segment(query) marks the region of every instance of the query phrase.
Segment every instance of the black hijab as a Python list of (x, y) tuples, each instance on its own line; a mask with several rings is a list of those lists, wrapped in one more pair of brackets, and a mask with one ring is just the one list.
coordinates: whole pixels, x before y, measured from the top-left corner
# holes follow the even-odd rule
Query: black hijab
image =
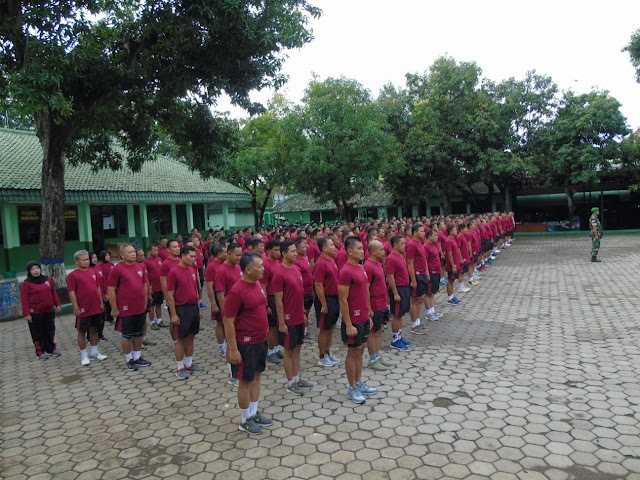
[(107, 254), (110, 253), (106, 250), (102, 250), (104, 251), (101, 251), (98, 257), (99, 262), (108, 263), (105, 259)]
[(97, 262), (96, 264), (93, 263), (92, 258), (95, 253), (94, 251), (90, 250), (88, 253), (90, 262), (89, 267), (93, 267), (97, 266)]
[(41, 274), (37, 277), (31, 276), (31, 269), (35, 266), (41, 268), (39, 262), (31, 261), (26, 265), (27, 275), (26, 281), (35, 284), (42, 284), (46, 282), (49, 276)]

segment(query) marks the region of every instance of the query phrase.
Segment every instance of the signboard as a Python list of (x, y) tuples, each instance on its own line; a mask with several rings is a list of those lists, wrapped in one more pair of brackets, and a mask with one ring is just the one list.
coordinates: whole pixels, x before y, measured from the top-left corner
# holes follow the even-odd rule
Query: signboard
[[(24, 206), (22, 207), (18, 207), (18, 219), (19, 223), (40, 223), (41, 206)], [(78, 221), (78, 206), (65, 206), (64, 214), (65, 216), (65, 221)]]

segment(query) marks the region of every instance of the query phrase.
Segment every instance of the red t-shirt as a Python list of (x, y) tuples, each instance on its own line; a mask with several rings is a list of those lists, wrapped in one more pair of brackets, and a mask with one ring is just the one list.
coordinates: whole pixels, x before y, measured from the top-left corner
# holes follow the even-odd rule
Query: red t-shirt
[(396, 286), (408, 286), (410, 282), (410, 279), (407, 265), (405, 259), (402, 255), (392, 251), (392, 252), (388, 257), (385, 265), (387, 275), (394, 275)]
[(463, 260), (465, 264), (471, 263), (470, 262), (468, 243), (469, 239), (468, 239), (466, 234), (459, 234), (457, 238), (456, 237), (456, 242), (462, 256), (461, 264)]
[(229, 292), (234, 284), (242, 278), (240, 266), (238, 265), (231, 266), (225, 261), (221, 266), (216, 269), (214, 284), (214, 292), (225, 292), (225, 302), (226, 300), (226, 296)]
[(283, 292), (284, 321), (287, 326), (292, 326), (304, 323), (305, 319), (304, 315), (303, 286), (303, 281), (302, 274), (299, 268), (295, 264), (290, 269), (282, 265), (275, 274), (272, 282), (274, 293)]
[(304, 295), (312, 294), (314, 290), (313, 275), (310, 264), (306, 256), (302, 257), (298, 256), (294, 264), (301, 270), (303, 281), (303, 289)]
[(438, 236), (438, 242), (440, 245), (440, 249), (441, 249), (443, 253), (445, 249), (445, 243), (447, 238), (448, 238), (446, 233), (444, 231), (438, 232), (437, 238)]
[(441, 267), (440, 254), (438, 249), (436, 245), (429, 242), (424, 243), (424, 249), (427, 256), (427, 264), (428, 270), (430, 274), (441, 274)]
[(338, 284), (338, 268), (334, 261), (323, 256), (321, 256), (316, 263), (315, 268), (315, 282), (323, 283), (324, 291), (324, 295), (337, 296), (338, 292), (337, 288)]
[(180, 265), (171, 269), (167, 277), (166, 291), (174, 291), (174, 299), (176, 305), (194, 304), (198, 302), (198, 281), (196, 271), (193, 266), (185, 268)]
[(472, 233), (471, 231), (472, 239), (472, 243), (473, 253), (474, 255), (478, 255), (480, 251), (481, 247), (481, 239), (479, 230), (476, 228)]
[(95, 268), (99, 268), (102, 273), (102, 283), (100, 286), (103, 294), (106, 298), (108, 292), (107, 291), (109, 276), (115, 265), (113, 262), (109, 261), (110, 262), (100, 262)]
[(338, 268), (338, 270), (341, 270), (343, 266), (347, 263), (348, 258), (348, 254), (346, 250), (346, 249), (343, 248), (336, 253), (335, 258), (335, 262)]
[(85, 270), (76, 269), (67, 276), (67, 290), (70, 292), (75, 292), (79, 309), (81, 313), (81, 318), (101, 314), (102, 300), (98, 295), (98, 290), (100, 279), (96, 268), (89, 268)]
[(450, 262), (448, 253), (452, 252), (453, 261), (457, 270), (461, 269), (460, 268), (460, 257), (459, 252), (456, 241), (453, 237), (447, 237), (444, 247), (444, 251), (446, 259), (446, 270), (451, 271), (453, 270), (452, 266)]
[(412, 239), (407, 243), (406, 250), (406, 256), (407, 260), (413, 259), (414, 263), (415, 275), (417, 276), (426, 274), (426, 257), (423, 245), (422, 243)]
[(22, 311), (24, 316), (36, 313), (44, 313), (52, 311), (55, 306), (60, 306), (61, 304), (57, 294), (53, 280), (50, 276), (43, 284), (35, 284), (30, 282), (24, 281), (21, 286), (21, 293)]
[(144, 294), (144, 287), (148, 281), (147, 277), (146, 270), (142, 265), (136, 262), (128, 266), (125, 262), (119, 262), (110, 273), (108, 283), (108, 287), (116, 287), (116, 293), (117, 307), (120, 312), (121, 317), (127, 317), (141, 314), (146, 312), (147, 306), (147, 299)]
[(252, 284), (243, 280), (236, 282), (225, 299), (225, 317), (235, 318), (234, 322), (237, 344), (257, 344), (266, 341), (268, 329), (268, 321), (266, 309), (267, 303), (266, 296), (259, 281)]
[(277, 260), (272, 260), (267, 258), (263, 260), (264, 272), (263, 277), (261, 280), (261, 284), (267, 284), (267, 289), (266, 294), (273, 297), (274, 293), (272, 282), (275, 274), (281, 266), (281, 263)]
[(169, 252), (168, 248), (160, 246), (158, 246), (159, 256), (161, 259), (163, 261), (169, 258)]
[(364, 267), (368, 278), (371, 304), (371, 307), (374, 312), (387, 309), (389, 304), (388, 297), (388, 290), (386, 282), (386, 276), (381, 262), (377, 262), (370, 259), (365, 261)]
[(217, 269), (225, 262), (221, 262), (216, 258), (209, 261), (206, 268), (204, 276), (206, 282), (215, 282), (215, 276)]
[(387, 242), (385, 242), (383, 246), (384, 246), (384, 250), (387, 257), (391, 254), (392, 250), (393, 250), (391, 244)]
[(196, 258), (195, 267), (199, 270), (203, 268), (204, 266), (204, 256), (203, 252), (202, 247), (198, 247), (200, 248), (196, 248)]
[(308, 258), (314, 260), (314, 263), (321, 255), (321, 253), (318, 246), (316, 242), (310, 240), (306, 243), (308, 244), (307, 253)]
[(339, 286), (349, 286), (348, 302), (350, 319), (353, 324), (358, 324), (363, 323), (369, 320), (368, 283), (368, 278), (363, 266), (359, 264), (354, 265), (347, 261), (340, 272), (339, 281)]
[(165, 260), (164, 260), (161, 266), (161, 277), (168, 277), (168, 273), (176, 266), (181, 263), (179, 258), (173, 259), (169, 258)]
[(144, 262), (147, 267), (147, 272), (150, 285), (153, 292), (161, 292), (162, 288), (160, 279), (161, 275), (162, 259), (158, 256), (154, 258), (149, 256), (145, 258)]

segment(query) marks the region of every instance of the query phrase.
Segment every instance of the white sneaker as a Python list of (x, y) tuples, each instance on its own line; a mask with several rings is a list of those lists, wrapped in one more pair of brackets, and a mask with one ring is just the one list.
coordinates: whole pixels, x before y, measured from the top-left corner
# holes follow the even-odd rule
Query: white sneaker
[(342, 360), (334, 356), (330, 353), (328, 355), (328, 359), (335, 365), (339, 364), (341, 361)]
[(464, 287), (459, 288), (459, 291), (465, 293), (470, 292), (471, 290), (470, 288), (466, 287), (462, 286)]
[(107, 359), (109, 357), (106, 355), (104, 355), (98, 352), (94, 355), (90, 354), (89, 357), (91, 360), (95, 360), (102, 361)]
[(81, 364), (82, 366), (86, 366), (90, 365), (90, 360), (88, 356), (85, 356), (81, 357)]
[(318, 360), (318, 365), (324, 367), (332, 367), (336, 365), (329, 359), (329, 355), (325, 354), (323, 357)]

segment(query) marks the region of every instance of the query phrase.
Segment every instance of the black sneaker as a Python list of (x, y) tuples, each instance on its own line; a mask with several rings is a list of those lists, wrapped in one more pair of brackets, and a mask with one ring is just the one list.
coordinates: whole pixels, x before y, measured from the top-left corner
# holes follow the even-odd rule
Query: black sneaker
[(133, 359), (126, 362), (126, 366), (129, 371), (137, 371), (138, 369), (138, 365)]
[(258, 434), (262, 433), (262, 428), (261, 426), (256, 424), (253, 418), (249, 418), (249, 419), (239, 425), (239, 430), (242, 431), (246, 432), (250, 434)]
[(148, 361), (146, 361), (143, 357), (139, 357), (139, 359), (135, 361), (136, 365), (139, 367), (149, 367), (152, 363)]
[(265, 426), (270, 426), (273, 424), (273, 420), (263, 415), (259, 412), (257, 411), (255, 415), (252, 418), (254, 421), (256, 425), (264, 427)]
[(281, 351), (277, 351), (279, 352), (276, 352), (276, 354), (281, 360), (284, 359), (284, 355)]

